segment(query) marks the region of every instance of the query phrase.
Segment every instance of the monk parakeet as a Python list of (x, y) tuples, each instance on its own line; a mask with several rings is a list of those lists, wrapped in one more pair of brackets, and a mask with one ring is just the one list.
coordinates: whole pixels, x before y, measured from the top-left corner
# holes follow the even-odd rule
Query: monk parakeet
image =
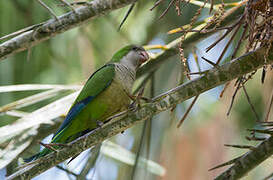
[[(100, 68), (91, 75), (73, 104), (70, 109), (64, 121), (53, 137), (50, 143), (62, 143), (60, 144), (68, 143), (85, 134), (98, 127), (98, 122), (100, 123), (105, 121), (111, 116), (128, 108), (130, 101), (130, 96), (137, 70), (143, 62), (147, 61), (149, 57), (146, 51), (141, 47), (133, 45), (129, 45), (116, 52), (110, 61), (110, 62)], [(25, 162), (29, 162), (43, 156), (49, 154), (52, 150), (44, 148), (41, 152), (25, 160)]]

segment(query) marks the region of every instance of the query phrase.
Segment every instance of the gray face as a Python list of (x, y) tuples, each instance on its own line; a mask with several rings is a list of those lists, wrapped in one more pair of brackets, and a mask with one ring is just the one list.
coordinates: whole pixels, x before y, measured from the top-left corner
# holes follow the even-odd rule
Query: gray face
[(149, 59), (149, 55), (148, 54), (144, 49), (144, 48), (136, 46), (134, 46), (130, 52), (126, 55), (126, 59), (131, 62), (129, 63), (135, 67), (133, 68), (138, 68), (141, 64), (145, 62)]

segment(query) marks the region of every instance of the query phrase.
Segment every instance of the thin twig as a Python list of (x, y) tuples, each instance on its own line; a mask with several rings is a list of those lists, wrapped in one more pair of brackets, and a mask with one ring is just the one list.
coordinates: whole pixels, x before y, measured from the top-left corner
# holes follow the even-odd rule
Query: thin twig
[(204, 70), (206, 71), (198, 72), (192, 72), (186, 74), (188, 75), (203, 75), (209, 72), (207, 71), (209, 70)]
[(57, 17), (51, 8), (50, 8), (44, 3), (40, 0), (37, 0), (37, 2), (47, 10), (55, 19), (55, 20), (59, 21), (58, 17)]
[(136, 171), (138, 165), (139, 159), (141, 153), (142, 147), (144, 143), (144, 139), (147, 126), (147, 122), (149, 121), (145, 121), (142, 128), (141, 136), (140, 141), (138, 147), (138, 149), (136, 155), (135, 161), (131, 175), (131, 178), (129, 179), (133, 180), (135, 179)]
[(236, 148), (243, 149), (248, 149), (252, 150), (256, 147), (249, 145), (234, 145), (228, 144), (224, 144), (224, 146)]
[(33, 48), (29, 47), (27, 53), (27, 62), (29, 62), (31, 57), (32, 49)]
[(217, 64), (204, 57), (201, 57), (201, 58), (214, 67), (215, 66), (217, 66)]
[(216, 45), (228, 35), (232, 30), (230, 27), (228, 30), (227, 28), (227, 30), (223, 36), (222, 36), (208, 47), (206, 48), (206, 52), (208, 52)]
[(216, 62), (216, 65), (218, 65), (226, 52), (231, 43), (235, 37), (241, 26), (241, 24), (239, 24), (235, 30), (233, 34), (224, 48), (221, 54)]
[(150, 11), (151, 11), (160, 4), (163, 0), (158, 0), (154, 5), (151, 9), (150, 7)]
[(2, 40), (16, 36), (28, 31), (35, 29), (43, 25), (45, 23), (43, 22), (38, 24), (37, 24), (24, 28), (10, 34), (0, 37), (0, 40)]
[(132, 4), (131, 4), (129, 8), (121, 22), (118, 28), (118, 30), (119, 32), (122, 26), (125, 22), (129, 16), (135, 6), (135, 3), (134, 3)]
[(232, 32), (233, 28), (237, 26), (239, 24), (240, 24), (243, 19), (243, 16), (241, 16), (239, 20), (234, 24), (228, 28), (227, 27), (227, 31), (223, 34), (225, 35), (222, 36), (208, 47), (207, 46), (206, 52), (210, 51), (210, 50), (222, 40), (231, 32)]
[(227, 115), (228, 117), (230, 113), (235, 99), (237, 93), (240, 87), (240, 83), (239, 83), (236, 88), (234, 93), (232, 97), (231, 103), (227, 113)]
[[(148, 125), (147, 130), (147, 136), (146, 134), (147, 140), (146, 152), (147, 154), (146, 159), (150, 159), (150, 148), (151, 144), (152, 132), (153, 122), (153, 118), (152, 118), (148, 120), (147, 127)], [(155, 95), (155, 72), (151, 72), (151, 81), (150, 92), (150, 96), (152, 99)]]
[(235, 58), (238, 51), (242, 43), (243, 39), (244, 39), (248, 28), (247, 29), (246, 23), (243, 27), (244, 30), (243, 31), (237, 44), (233, 51), (233, 55), (232, 53), (231, 59), (234, 59)]
[(194, 47), (192, 52), (196, 65), (199, 72), (201, 72), (201, 68), (198, 60), (198, 56), (196, 50), (197, 52), (197, 48), (195, 47)]
[(242, 156), (240, 156), (238, 157), (233, 159), (221, 164), (214, 167), (208, 170), (209, 171), (211, 171), (219, 168), (222, 167), (229, 165), (231, 165), (238, 161)]
[(41, 142), (39, 142), (39, 144), (46, 148), (51, 150), (57, 152), (57, 149), (56, 149), (52, 146), (50, 144), (46, 144)]
[(214, 0), (211, 0), (210, 4), (211, 4), (209, 13), (211, 13), (213, 9), (214, 4)]
[(261, 80), (262, 85), (263, 84), (265, 80), (267, 70), (267, 66), (264, 66), (262, 71)]
[(273, 126), (273, 121), (263, 121), (258, 123), (262, 124), (260, 125), (265, 127), (269, 126)]
[(253, 134), (258, 133), (263, 134), (267, 134), (272, 135), (273, 133), (272, 128), (267, 128), (269, 129), (246, 129), (249, 131)]
[(258, 115), (253, 104), (252, 103), (249, 96), (247, 92), (244, 84), (242, 84), (243, 89), (246, 96), (248, 102), (251, 107), (252, 110), (256, 118), (257, 122), (261, 121), (260, 120)]
[(228, 87), (230, 83), (230, 81), (228, 82), (224, 85), (224, 87), (219, 96), (221, 99), (223, 97), (224, 93)]
[[(147, 136), (146, 134), (147, 140), (147, 158), (145, 159), (149, 159), (150, 145), (151, 132), (152, 122), (152, 118), (151, 118), (144, 122), (142, 129), (140, 141), (139, 143), (137, 152), (136, 156), (135, 161), (131, 175), (131, 180), (133, 180), (135, 179), (136, 171), (138, 164), (142, 148), (145, 144), (144, 145), (145, 135), (147, 131)], [(154, 95), (154, 80), (155, 82), (154, 76), (154, 72), (152, 72), (150, 76), (149, 76), (151, 80), (150, 93), (150, 94), (151, 99)], [(145, 167), (147, 164), (148, 163), (145, 163)]]
[(76, 12), (74, 7), (68, 2), (65, 0), (58, 0), (60, 1), (65, 5), (69, 7), (74, 13)]
[(247, 139), (245, 140), (252, 141), (262, 141), (266, 140), (266, 138), (253, 136), (249, 137), (249, 136), (244, 137)]
[[(79, 5), (77, 6), (83, 5), (81, 6), (86, 5), (88, 5), (90, 3), (87, 1), (77, 1), (69, 3), (72, 7), (73, 6)], [(66, 4), (65, 4), (61, 3), (63, 4), (58, 4), (58, 6), (66, 6)]]
[(273, 90), (272, 88), (272, 92), (268, 107), (266, 115), (264, 121), (267, 122), (269, 118), (270, 113), (273, 103)]
[(171, 0), (171, 1), (168, 5), (168, 6), (160, 16), (159, 19), (160, 19), (165, 16), (168, 11), (173, 3), (174, 3), (175, 0)]
[(186, 112), (182, 118), (179, 122), (177, 126), (178, 129), (182, 124), (188, 115), (191, 110), (193, 106), (197, 100), (199, 96), (198, 94), (197, 97), (196, 95), (193, 101), (192, 101)]

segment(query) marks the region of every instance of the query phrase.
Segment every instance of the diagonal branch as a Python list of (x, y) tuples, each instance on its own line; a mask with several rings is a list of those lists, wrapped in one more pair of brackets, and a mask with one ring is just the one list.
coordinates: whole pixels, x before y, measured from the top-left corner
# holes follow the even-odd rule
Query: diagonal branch
[(241, 178), (265, 160), (273, 155), (273, 136), (271, 136), (259, 144), (254, 148), (253, 149), (242, 156), (237, 160), (234, 163), (231, 167), (214, 179), (217, 179), (215, 180), (233, 179), (237, 179)]
[(78, 139), (69, 144), (69, 146), (61, 149), (57, 152), (54, 152), (29, 164), (8, 177), (8, 179), (30, 179), (73, 156), (115, 135), (120, 133), (141, 121), (146, 120), (161, 112), (172, 108), (173, 106), (199, 94), (237, 78), (243, 75), (263, 67), (264, 64), (273, 64), (273, 53), (271, 50), (266, 62), (264, 60), (265, 48), (261, 48), (257, 50), (244, 55), (236, 59), (221, 66), (212, 69), (202, 76), (187, 82), (160, 95), (154, 98), (152, 103), (143, 104), (136, 112), (128, 112), (128, 114), (114, 119), (114, 120)]
[(111, 11), (116, 9), (121, 8), (127, 5), (135, 2), (135, 0), (95, 0), (88, 3), (83, 7), (80, 7), (70, 12), (58, 17), (58, 20), (54, 19), (50, 19), (34, 29), (25, 32), (1, 44), (0, 45), (0, 61), (16, 53), (26, 50), (35, 45), (59, 34), (82, 24), (93, 18), (103, 15)]

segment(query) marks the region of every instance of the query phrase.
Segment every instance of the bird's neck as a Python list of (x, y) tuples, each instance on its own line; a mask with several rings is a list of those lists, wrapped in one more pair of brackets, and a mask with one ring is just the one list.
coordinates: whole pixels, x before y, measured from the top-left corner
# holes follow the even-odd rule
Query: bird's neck
[(128, 74), (126, 75), (130, 77), (127, 77), (133, 80), (133, 81), (135, 80), (136, 72), (135, 68), (129, 65), (130, 64), (119, 63), (115, 63), (116, 67), (119, 72), (123, 74)]
[(132, 63), (134, 62), (127, 59), (129, 57), (126, 56), (122, 58), (120, 62), (120, 64), (121, 64), (125, 66), (131, 70), (129, 71), (133, 71), (133, 73), (136, 73), (138, 67), (134, 64)]
[(126, 90), (130, 95), (132, 88), (133, 84), (135, 80), (136, 74), (136, 72), (130, 68), (128, 68), (130, 67), (121, 63), (115, 63), (116, 76), (119, 83), (123, 86), (124, 90)]

